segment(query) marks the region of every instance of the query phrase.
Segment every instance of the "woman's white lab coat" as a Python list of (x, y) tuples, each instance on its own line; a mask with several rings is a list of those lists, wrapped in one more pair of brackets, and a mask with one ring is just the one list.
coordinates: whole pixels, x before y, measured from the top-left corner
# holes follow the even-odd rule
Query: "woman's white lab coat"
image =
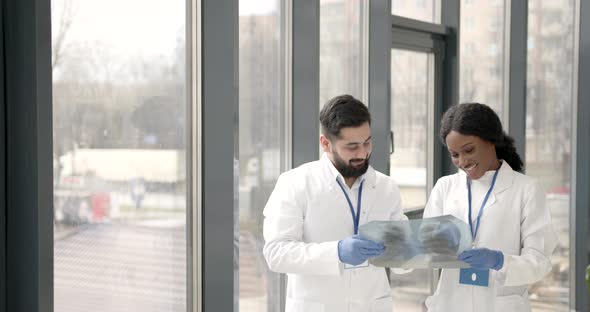
[[(476, 246), (502, 251), (504, 255), (504, 265), (500, 271), (490, 270), (490, 278), (489, 287), (474, 286), (459, 284), (459, 269), (443, 269), (436, 293), (425, 301), (429, 311), (530, 311), (527, 286), (542, 279), (551, 269), (550, 257), (555, 247), (556, 237), (552, 227), (550, 214), (545, 205), (545, 194), (533, 179), (515, 171), (503, 160), (494, 188), (483, 211), (478, 232), (474, 242)], [(450, 214), (468, 223), (468, 208), (466, 180), (466, 174), (461, 171), (456, 174), (443, 177), (436, 183), (425, 209), (424, 218)], [(472, 219), (477, 218), (477, 213), (472, 213)], [(472, 208), (477, 209), (475, 200)]]
[[(286, 312), (392, 312), (391, 291), (384, 268), (370, 266), (362, 268), (345, 269), (339, 260), (337, 248), (338, 241), (352, 235), (354, 231), (351, 213), (344, 195), (336, 181), (338, 173), (324, 154), (319, 161), (308, 163), (284, 173), (280, 176), (264, 210), (264, 232), (265, 244), (263, 252), (269, 267), (273, 271), (288, 274), (286, 305)], [(374, 220), (399, 220), (406, 219), (401, 210), (399, 190), (391, 178), (380, 173), (370, 167), (365, 175), (362, 196), (362, 209), (359, 225)], [(353, 184), (352, 192), (358, 192)], [(352, 199), (356, 210), (357, 201)]]

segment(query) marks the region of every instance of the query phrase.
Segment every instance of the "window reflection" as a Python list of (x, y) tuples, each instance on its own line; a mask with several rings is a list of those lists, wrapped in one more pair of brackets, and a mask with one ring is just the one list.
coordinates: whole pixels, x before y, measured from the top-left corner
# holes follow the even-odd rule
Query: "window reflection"
[[(426, 203), (428, 190), (427, 180), (429, 167), (428, 152), (428, 134), (432, 132), (428, 122), (429, 110), (432, 106), (434, 88), (432, 79), (433, 75), (433, 56), (426, 53), (393, 49), (391, 53), (391, 130), (394, 135), (394, 152), (390, 157), (390, 165), (389, 172), (400, 188), (402, 207), (405, 211), (412, 209), (423, 209)], [(424, 301), (430, 293), (430, 286), (431, 270), (415, 270), (410, 273), (401, 275), (391, 274), (392, 293), (396, 311), (422, 311)]]
[(526, 169), (528, 174), (533, 176), (539, 180), (546, 192), (546, 204), (551, 211), (553, 224), (558, 236), (558, 245), (552, 257), (553, 270), (545, 279), (531, 286), (529, 290), (533, 311), (564, 311), (569, 309), (569, 283), (570, 255), (569, 234), (570, 226), (569, 219), (571, 195), (570, 185), (572, 168), (571, 159), (572, 148), (573, 120), (574, 34), (575, 9), (573, 1), (544, 1), (530, 0), (528, 6), (527, 105), (526, 126)]
[(286, 152), (283, 147), (284, 110), (281, 91), (284, 83), (284, 62), (281, 61), (282, 29), (281, 0), (240, 0), (239, 5), (239, 184), (239, 312), (279, 311), (280, 295), (279, 274), (269, 271), (262, 254), (264, 242), (262, 229), (263, 225), (262, 211), (282, 169), (281, 160)]
[(477, 102), (486, 104), (494, 109), (504, 124), (507, 122), (503, 115), (508, 104), (504, 102), (504, 94), (505, 52), (505, 37), (504, 33), (505, 21), (505, 6), (504, 1), (480, 1), (474, 6), (472, 1), (462, 0), (460, 21), (461, 25), (460, 32), (460, 102)]
[(363, 81), (366, 68), (363, 67), (364, 58), (367, 57), (363, 48), (363, 42), (366, 38), (364, 23), (365, 14), (363, 10), (367, 0), (320, 0), (320, 91), (319, 110), (327, 100), (339, 94), (349, 94), (360, 99), (364, 98)]
[(391, 0), (392, 14), (408, 18), (415, 19), (427, 22), (435, 23), (439, 23), (440, 17), (440, 0)]
[(186, 75), (185, 1), (129, 1), (52, 0), (52, 18), (54, 211), (54, 311), (186, 311), (187, 260), (186, 235)]
[(430, 55), (424, 53), (399, 50), (393, 49), (391, 55), (391, 130), (394, 136), (394, 152), (390, 157), (390, 174), (399, 185), (402, 198), (402, 205), (405, 210), (413, 208), (424, 208), (427, 199), (428, 137), (429, 132), (428, 113), (433, 93), (432, 68), (429, 64)]

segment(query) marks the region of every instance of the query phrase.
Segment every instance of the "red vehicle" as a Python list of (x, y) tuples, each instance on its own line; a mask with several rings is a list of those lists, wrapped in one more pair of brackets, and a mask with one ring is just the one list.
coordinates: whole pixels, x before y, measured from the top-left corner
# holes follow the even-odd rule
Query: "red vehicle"
[(110, 194), (105, 190), (104, 183), (99, 178), (92, 176), (66, 176), (60, 178), (54, 190), (54, 214), (55, 222), (60, 223), (76, 224), (96, 222), (102, 221), (109, 216), (111, 204)]

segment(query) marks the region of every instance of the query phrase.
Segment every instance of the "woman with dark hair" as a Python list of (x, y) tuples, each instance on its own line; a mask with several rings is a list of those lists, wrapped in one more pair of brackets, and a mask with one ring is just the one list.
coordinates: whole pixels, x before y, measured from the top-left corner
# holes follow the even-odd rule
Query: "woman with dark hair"
[[(436, 293), (425, 301), (429, 311), (531, 311), (527, 290), (529, 285), (542, 279), (551, 269), (550, 255), (555, 247), (556, 240), (549, 211), (544, 204), (544, 193), (534, 179), (523, 174), (523, 163), (514, 146), (514, 140), (503, 131), (501, 123), (495, 112), (485, 104), (467, 103), (451, 107), (444, 115), (441, 122), (440, 136), (459, 172), (439, 179), (432, 191), (424, 212), (424, 218), (446, 215), (453, 215), (469, 224), (473, 240), (473, 248), (460, 254), (458, 259), (466, 263), (468, 268), (442, 270)], [(442, 226), (429, 232), (429, 237), (444, 238), (451, 241), (456, 240), (456, 232), (451, 228)]]

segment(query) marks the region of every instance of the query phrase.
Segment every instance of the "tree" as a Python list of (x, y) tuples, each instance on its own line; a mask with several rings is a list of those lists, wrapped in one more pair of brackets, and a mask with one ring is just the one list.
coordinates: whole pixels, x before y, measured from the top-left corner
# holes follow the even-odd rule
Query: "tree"
[(61, 63), (67, 50), (66, 45), (65, 45), (68, 33), (69, 33), (77, 11), (77, 7), (75, 7), (72, 0), (67, 0), (55, 1), (51, 1), (52, 20), (56, 23), (53, 26), (54, 39), (52, 37), (52, 70), (54, 71)]
[(154, 147), (172, 149), (184, 149), (185, 117), (183, 102), (178, 97), (160, 96), (153, 96), (146, 100), (132, 112), (131, 119), (132, 123), (139, 129), (142, 143), (146, 147)]

